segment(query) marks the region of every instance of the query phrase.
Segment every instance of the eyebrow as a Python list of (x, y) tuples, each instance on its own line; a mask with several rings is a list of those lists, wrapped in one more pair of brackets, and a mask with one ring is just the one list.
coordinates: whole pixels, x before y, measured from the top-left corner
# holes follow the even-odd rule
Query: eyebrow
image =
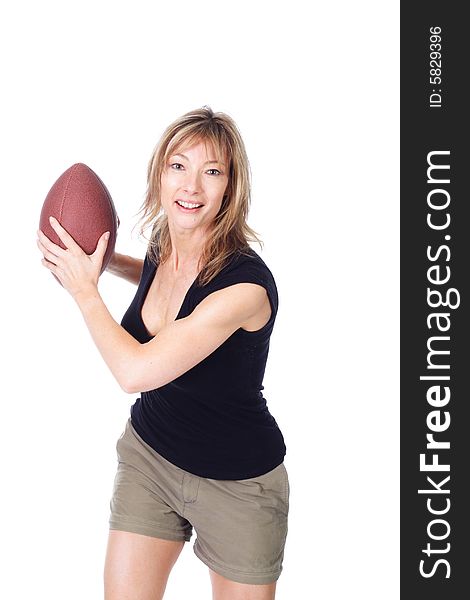
[[(226, 164), (222, 162), (217, 160), (210, 160), (212, 161), (207, 161), (203, 164), (216, 164), (218, 163), (224, 166), (225, 168)], [(183, 154), (178, 153), (173, 155), (174, 156), (179, 156), (189, 161), (188, 157)]]

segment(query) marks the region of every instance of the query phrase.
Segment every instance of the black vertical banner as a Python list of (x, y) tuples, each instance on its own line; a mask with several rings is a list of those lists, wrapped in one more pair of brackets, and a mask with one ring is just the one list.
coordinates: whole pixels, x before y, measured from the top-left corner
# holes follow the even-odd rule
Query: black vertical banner
[(466, 598), (470, 592), (470, 402), (467, 381), (470, 377), (470, 300), (469, 289), (470, 233), (468, 175), (470, 168), (467, 88), (470, 56), (468, 22), (463, 14), (464, 2), (401, 2), (401, 308), (401, 595), (403, 599), (449, 600)]

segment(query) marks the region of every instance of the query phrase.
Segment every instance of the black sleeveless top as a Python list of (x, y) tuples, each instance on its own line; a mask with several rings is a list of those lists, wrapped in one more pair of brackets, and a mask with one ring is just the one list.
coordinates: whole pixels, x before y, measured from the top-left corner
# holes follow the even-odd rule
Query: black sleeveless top
[[(142, 392), (131, 408), (131, 422), (139, 436), (158, 453), (171, 463), (195, 475), (207, 478), (232, 480), (256, 477), (273, 469), (282, 462), (286, 452), (283, 436), (274, 418), (269, 412), (262, 385), (269, 348), (270, 339), (278, 308), (277, 288), (272, 274), (260, 256), (250, 246), (246, 251), (250, 256), (236, 252), (216, 277), (205, 286), (200, 286), (195, 280), (188, 290), (176, 319), (188, 316), (201, 301), (211, 293), (231, 285), (244, 282), (255, 283), (265, 287), (271, 304), (272, 314), (267, 324), (255, 332), (249, 332), (240, 328), (210, 355), (188, 371), (171, 382), (154, 390)], [(122, 326), (142, 344), (152, 340), (141, 318), (141, 308), (157, 268), (146, 255), (140, 282), (135, 296), (122, 320)]]

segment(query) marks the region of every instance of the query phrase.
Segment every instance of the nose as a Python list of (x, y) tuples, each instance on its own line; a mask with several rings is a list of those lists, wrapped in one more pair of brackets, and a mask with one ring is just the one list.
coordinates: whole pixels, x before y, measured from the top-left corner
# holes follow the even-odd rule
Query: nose
[(192, 172), (187, 171), (184, 183), (184, 191), (189, 194), (194, 194), (200, 192), (200, 176), (196, 170)]

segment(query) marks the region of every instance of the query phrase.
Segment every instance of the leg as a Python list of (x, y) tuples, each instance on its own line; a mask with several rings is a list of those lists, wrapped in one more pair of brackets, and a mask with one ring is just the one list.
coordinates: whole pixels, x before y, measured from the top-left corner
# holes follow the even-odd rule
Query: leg
[(197, 499), (186, 507), (186, 516), (196, 529), (197, 535), (193, 550), (200, 560), (209, 567), (214, 600), (271, 600), (275, 598), (276, 582), (281, 573), (288, 525), (289, 495), (289, 485), (286, 467), (282, 464), (262, 476), (241, 480), (217, 480), (201, 478)]
[(110, 529), (104, 569), (104, 600), (161, 600), (163, 596), (171, 570), (184, 546), (184, 541), (171, 541), (134, 533)]
[(274, 600), (275, 596), (276, 582), (261, 585), (253, 584), (238, 583), (230, 580), (216, 573), (211, 569), (209, 569), (212, 586), (212, 600)]

